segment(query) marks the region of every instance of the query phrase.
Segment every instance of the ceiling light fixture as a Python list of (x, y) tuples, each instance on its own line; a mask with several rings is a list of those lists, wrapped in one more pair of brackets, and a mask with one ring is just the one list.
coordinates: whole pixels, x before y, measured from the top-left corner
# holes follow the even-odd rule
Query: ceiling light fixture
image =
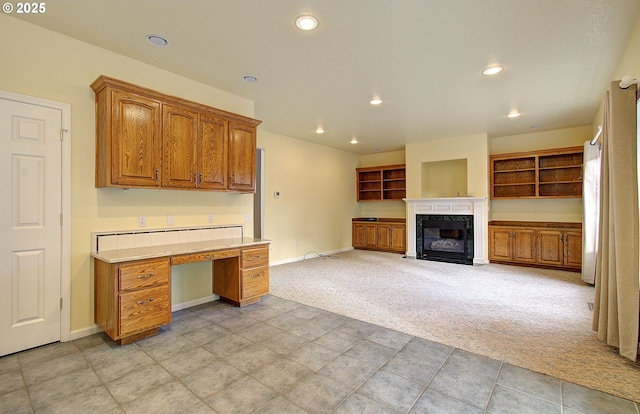
[(509, 118), (516, 118), (521, 116), (521, 113), (516, 110), (512, 110), (507, 116)]
[(353, 137), (350, 142), (352, 144), (357, 144), (358, 142), (358, 140), (354, 137)]
[(255, 83), (258, 81), (257, 77), (250, 75), (246, 75), (241, 79), (246, 83)]
[(315, 132), (318, 134), (323, 134), (325, 131), (322, 129), (324, 128), (318, 127)]
[(146, 36), (147, 41), (151, 44), (155, 46), (161, 47), (165, 47), (168, 46), (169, 42), (164, 38), (158, 35), (151, 34)]
[(376, 105), (376, 106), (381, 104), (382, 103), (382, 99), (378, 98), (374, 98), (369, 101), (369, 103), (372, 105)]
[(501, 72), (504, 68), (501, 66), (497, 65), (493, 65), (488, 67), (483, 70), (483, 75), (489, 76), (497, 74)]
[(299, 17), (296, 19), (296, 26), (300, 29), (306, 31), (310, 31), (315, 29), (318, 25), (318, 21), (315, 17), (308, 15), (304, 15)]

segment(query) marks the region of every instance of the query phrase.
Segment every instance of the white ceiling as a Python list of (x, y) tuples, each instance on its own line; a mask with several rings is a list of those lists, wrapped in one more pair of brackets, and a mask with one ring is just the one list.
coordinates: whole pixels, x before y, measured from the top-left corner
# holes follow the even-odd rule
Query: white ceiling
[[(179, 0), (111, 0), (105, 1), (57, 0), (46, 3), (46, 13), (38, 15), (11, 15), (255, 101), (255, 117), (263, 120), (262, 129), (362, 154), (400, 149), (407, 143), (484, 133), (492, 137), (591, 124), (640, 11), (639, 0)], [(300, 14), (313, 14), (320, 21), (317, 30), (305, 33), (295, 28), (294, 21)], [(170, 43), (165, 49), (152, 46), (144, 39), (149, 33), (166, 37)], [(502, 64), (506, 70), (493, 78), (484, 77), (480, 72), (492, 63)], [(248, 84), (241, 81), (244, 74), (258, 77), (258, 83)], [(505, 116), (515, 107), (524, 115), (514, 120)], [(375, 95), (385, 100), (378, 108), (367, 103)], [(321, 136), (314, 132), (319, 125), (327, 132)], [(349, 144), (353, 136), (360, 141), (356, 145)]]

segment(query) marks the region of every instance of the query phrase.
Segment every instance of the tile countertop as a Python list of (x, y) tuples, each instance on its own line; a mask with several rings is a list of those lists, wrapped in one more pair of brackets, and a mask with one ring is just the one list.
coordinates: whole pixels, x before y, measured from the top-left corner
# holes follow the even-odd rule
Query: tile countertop
[(173, 256), (184, 254), (195, 253), (207, 251), (223, 250), (246, 247), (250, 246), (270, 243), (269, 240), (248, 237), (243, 238), (230, 238), (208, 241), (189, 242), (156, 246), (143, 247), (115, 250), (95, 251), (91, 253), (92, 257), (107, 263), (116, 263), (153, 258)]

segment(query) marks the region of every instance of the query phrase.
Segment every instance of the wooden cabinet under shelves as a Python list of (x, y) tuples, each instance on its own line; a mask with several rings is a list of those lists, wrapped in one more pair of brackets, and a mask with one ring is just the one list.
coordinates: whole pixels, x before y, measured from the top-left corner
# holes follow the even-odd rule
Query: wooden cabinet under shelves
[(260, 121), (157, 92), (101, 75), (91, 86), (96, 95), (96, 187), (153, 188), (255, 192), (256, 129)]
[(406, 197), (406, 173), (404, 163), (398, 165), (394, 165), (360, 168), (356, 168), (357, 196), (357, 201), (394, 201), (401, 200)]
[(580, 271), (582, 262), (582, 236), (581, 223), (533, 222), (501, 221), (491, 221), (489, 225), (489, 257), (491, 262), (561, 269), (565, 270)]
[(529, 152), (492, 155), (490, 165), (491, 198), (496, 199), (529, 198), (557, 198), (582, 197), (583, 147), (570, 147), (566, 148)]
[(352, 219), (352, 244), (355, 249), (360, 249), (384, 251), (400, 253), (405, 253), (406, 249), (406, 223), (404, 219), (380, 218), (375, 221), (364, 219)]

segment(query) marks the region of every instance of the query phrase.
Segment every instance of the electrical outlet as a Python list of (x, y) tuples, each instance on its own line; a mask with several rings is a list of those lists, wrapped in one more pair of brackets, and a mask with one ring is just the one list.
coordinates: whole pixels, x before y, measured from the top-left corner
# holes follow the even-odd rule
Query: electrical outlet
[(138, 219), (138, 226), (141, 227), (146, 227), (146, 216), (139, 216)]
[(209, 223), (213, 223), (214, 221), (214, 215), (213, 213), (209, 213), (207, 217), (208, 224)]
[(169, 226), (173, 226), (174, 224), (174, 216), (172, 215), (168, 215), (167, 218), (167, 225)]
[(246, 213), (244, 217), (245, 222), (251, 222), (252, 220), (252, 215), (250, 213)]
[(298, 247), (299, 245), (299, 241), (296, 240), (295, 242), (295, 246)]

